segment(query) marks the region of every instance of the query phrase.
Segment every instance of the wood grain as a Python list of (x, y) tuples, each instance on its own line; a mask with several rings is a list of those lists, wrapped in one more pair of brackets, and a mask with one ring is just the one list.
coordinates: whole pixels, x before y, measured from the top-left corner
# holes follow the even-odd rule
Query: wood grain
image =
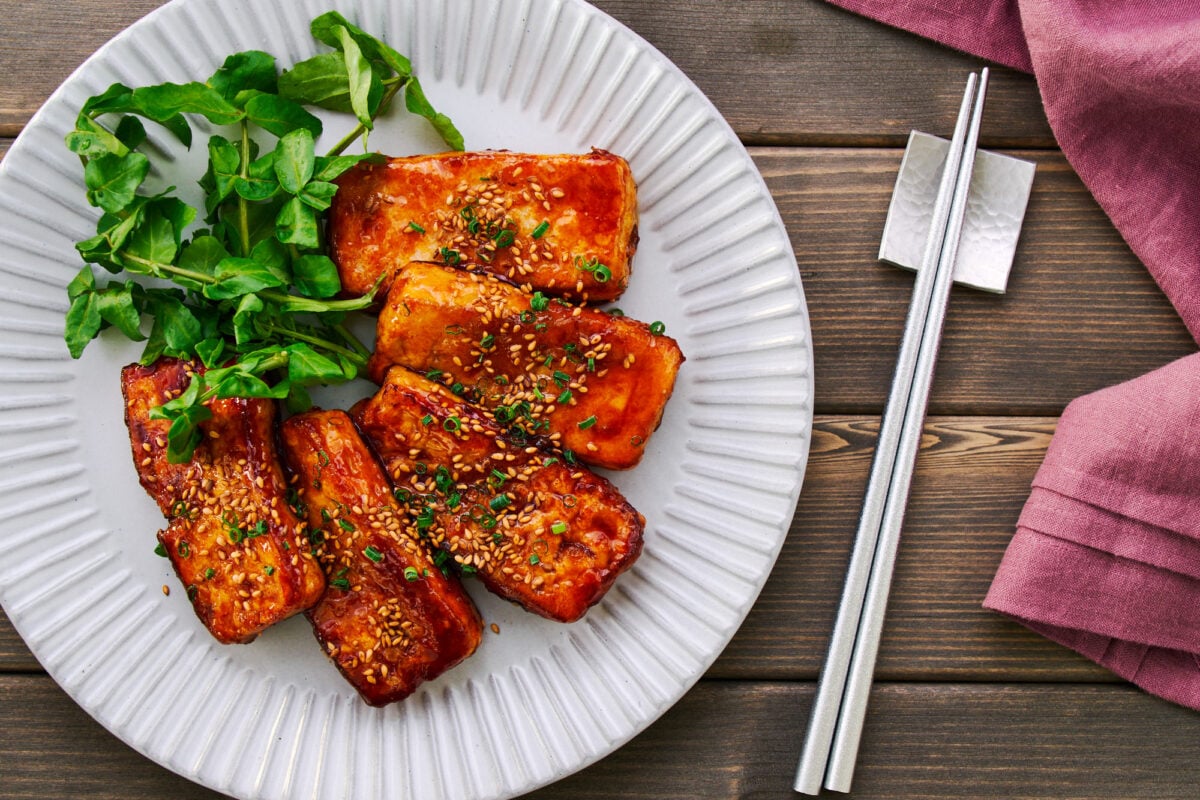
[[(1200, 772), (1193, 745), (1200, 735), (1200, 716), (1123, 686), (1080, 686), (881, 683), (872, 693), (853, 797), (857, 800), (1066, 798), (1194, 798)], [(812, 683), (704, 681), (658, 721), (608, 758), (550, 787), (525, 795), (525, 800), (556, 800), (792, 798), (791, 781), (813, 693)], [(3, 798), (88, 797), (97, 800), (140, 800), (169, 797), (178, 800), (215, 800), (223, 796), (197, 786), (148, 761), (102, 729), (48, 679), (40, 676), (0, 676), (0, 775)]]
[[(647, 3), (636, 0), (603, 0), (595, 4), (629, 26), (674, 61), (709, 96), (746, 143), (755, 144), (900, 146), (912, 128), (937, 132), (951, 129), (965, 74), (983, 62), (902, 32), (866, 22), (821, 2), (781, 0), (752, 0), (738, 3), (735, 14), (724, 0), (699, 0)], [(14, 136), (43, 101), (81, 62), (115, 34), (162, 4), (162, 0), (85, 0), (68, 4), (47, 4), (29, 0), (6, 3), (0, 42), (0, 135)], [(998, 68), (991, 83), (988, 114), (982, 133), (983, 146), (1053, 146), (1032, 76)], [(746, 92), (748, 76), (759, 90)]]
[[(1076, 396), (1131, 378), (1194, 351), (1196, 346), (1173, 309), (1059, 153), (1015, 151), (1008, 153), (1037, 162), (1037, 173), (1007, 292), (1000, 296), (958, 287), (951, 296), (930, 404), (932, 414), (1056, 415)], [(913, 283), (912, 274), (877, 261), (879, 241), (902, 152), (876, 149), (781, 148), (752, 150), (785, 221), (799, 265), (813, 327), (818, 412), (827, 413), (879, 412), (888, 391)]]

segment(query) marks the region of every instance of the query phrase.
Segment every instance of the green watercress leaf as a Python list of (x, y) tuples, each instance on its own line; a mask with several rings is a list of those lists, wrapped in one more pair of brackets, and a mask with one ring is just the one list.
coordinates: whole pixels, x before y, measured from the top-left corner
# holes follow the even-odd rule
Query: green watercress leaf
[(293, 278), (297, 290), (306, 297), (322, 299), (333, 297), (342, 289), (337, 267), (328, 256), (321, 254), (311, 254), (299, 257), (292, 263)]
[(202, 83), (192, 82), (187, 84), (166, 83), (134, 89), (132, 94), (133, 104), (143, 115), (156, 121), (169, 120), (180, 114), (188, 113), (201, 115), (213, 123), (220, 125), (231, 124), (242, 119), (245, 113), (232, 105), (216, 90)]
[(314, 137), (320, 136), (323, 128), (321, 120), (307, 110), (299, 103), (275, 94), (258, 94), (244, 103), (248, 120), (277, 136), (283, 136), (293, 131), (301, 129), (306, 130)]
[(123, 210), (132, 203), (137, 190), (149, 172), (150, 164), (148, 157), (136, 152), (128, 152), (124, 155), (106, 154), (96, 158), (89, 159), (85, 169), (85, 184), (87, 188), (87, 198), (90, 204), (114, 214)]
[(250, 258), (229, 257), (221, 261), (217, 266), (215, 274), (216, 281), (206, 286), (203, 291), (204, 296), (213, 300), (230, 299), (269, 288), (279, 287), (287, 283), (287, 276), (277, 269), (268, 265), (262, 264)]
[(237, 95), (248, 90), (270, 93), (276, 92), (277, 82), (277, 71), (275, 57), (263, 51), (249, 50), (228, 56), (221, 67), (208, 79), (207, 84), (226, 100), (232, 102)]
[(349, 77), (344, 57), (340, 52), (327, 52), (297, 63), (289, 70), (284, 71), (279, 78), (279, 96), (301, 103), (336, 111), (348, 113), (352, 111), (350, 98)]
[(446, 115), (436, 111), (428, 100), (416, 76), (411, 76), (405, 86), (405, 104), (408, 111), (426, 118), (450, 148), (459, 151), (463, 151), (465, 146), (463, 137), (450, 118)]
[(295, 245), (302, 248), (315, 248), (319, 246), (319, 237), (316, 211), (298, 198), (291, 198), (283, 204), (276, 219), (275, 237), (281, 242)]
[(298, 195), (312, 177), (315, 164), (314, 141), (312, 133), (306, 129), (302, 128), (293, 131), (280, 138), (275, 149), (274, 169), (280, 188), (291, 195)]
[[(343, 26), (334, 26), (333, 32), (338, 38), (345, 63), (348, 77), (351, 109), (366, 130), (373, 129), (372, 83), (380, 84), (380, 80), (363, 54), (352, 34)], [(381, 87), (377, 94), (382, 94)]]

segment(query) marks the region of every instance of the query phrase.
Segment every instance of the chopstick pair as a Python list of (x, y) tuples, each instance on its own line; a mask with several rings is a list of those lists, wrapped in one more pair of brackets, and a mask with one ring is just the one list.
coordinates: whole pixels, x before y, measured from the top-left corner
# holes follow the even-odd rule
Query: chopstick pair
[(904, 334), (873, 460), (856, 537), (827, 657), (822, 671), (794, 786), (799, 793), (818, 794), (822, 788), (843, 792), (850, 790), (913, 470), (921, 436), (966, 210), (988, 77), (987, 69), (969, 76), (942, 176), (920, 267), (915, 282)]

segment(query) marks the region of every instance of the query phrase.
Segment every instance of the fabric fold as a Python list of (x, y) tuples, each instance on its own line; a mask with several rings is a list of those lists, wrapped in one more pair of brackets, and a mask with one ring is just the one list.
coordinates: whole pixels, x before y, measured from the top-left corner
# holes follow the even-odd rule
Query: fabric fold
[(1064, 412), (983, 606), (1010, 616), (1038, 632), (1082, 654), (1158, 696), (1200, 711), (1200, 352), (1178, 360), (1136, 379), (1076, 399)]

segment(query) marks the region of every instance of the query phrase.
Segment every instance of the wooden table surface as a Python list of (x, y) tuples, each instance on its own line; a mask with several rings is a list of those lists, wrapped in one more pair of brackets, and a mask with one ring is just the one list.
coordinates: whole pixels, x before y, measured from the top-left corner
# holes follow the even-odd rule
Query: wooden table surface
[[(1000, 297), (956, 289), (949, 311), (852, 798), (1195, 798), (1200, 790), (1200, 715), (1154, 698), (980, 606), (1061, 412), (1073, 397), (1145, 373), (1196, 349), (1181, 322), (1056, 148), (1032, 77), (1001, 68), (994, 70), (981, 146), (1035, 160), (1038, 170), (1008, 294)], [(710, 97), (744, 141), (774, 195), (795, 249), (812, 320), (816, 375), (815, 426), (806, 483), (786, 543), (762, 595), (733, 641), (697, 685), (655, 724), (611, 756), (529, 798), (787, 798), (839, 594), (911, 286), (911, 277), (874, 259), (903, 144), (911, 128), (948, 136), (966, 74), (981, 62), (812, 0), (603, 0), (597, 4), (664, 52)], [(108, 734), (56, 686), (0, 613), (0, 798), (214, 798), (219, 796), (155, 765)], [(160, 4), (160, 0), (81, 0), (62, 4), (7, 0), (0, 10), (0, 153), (58, 83), (103, 42)]]

